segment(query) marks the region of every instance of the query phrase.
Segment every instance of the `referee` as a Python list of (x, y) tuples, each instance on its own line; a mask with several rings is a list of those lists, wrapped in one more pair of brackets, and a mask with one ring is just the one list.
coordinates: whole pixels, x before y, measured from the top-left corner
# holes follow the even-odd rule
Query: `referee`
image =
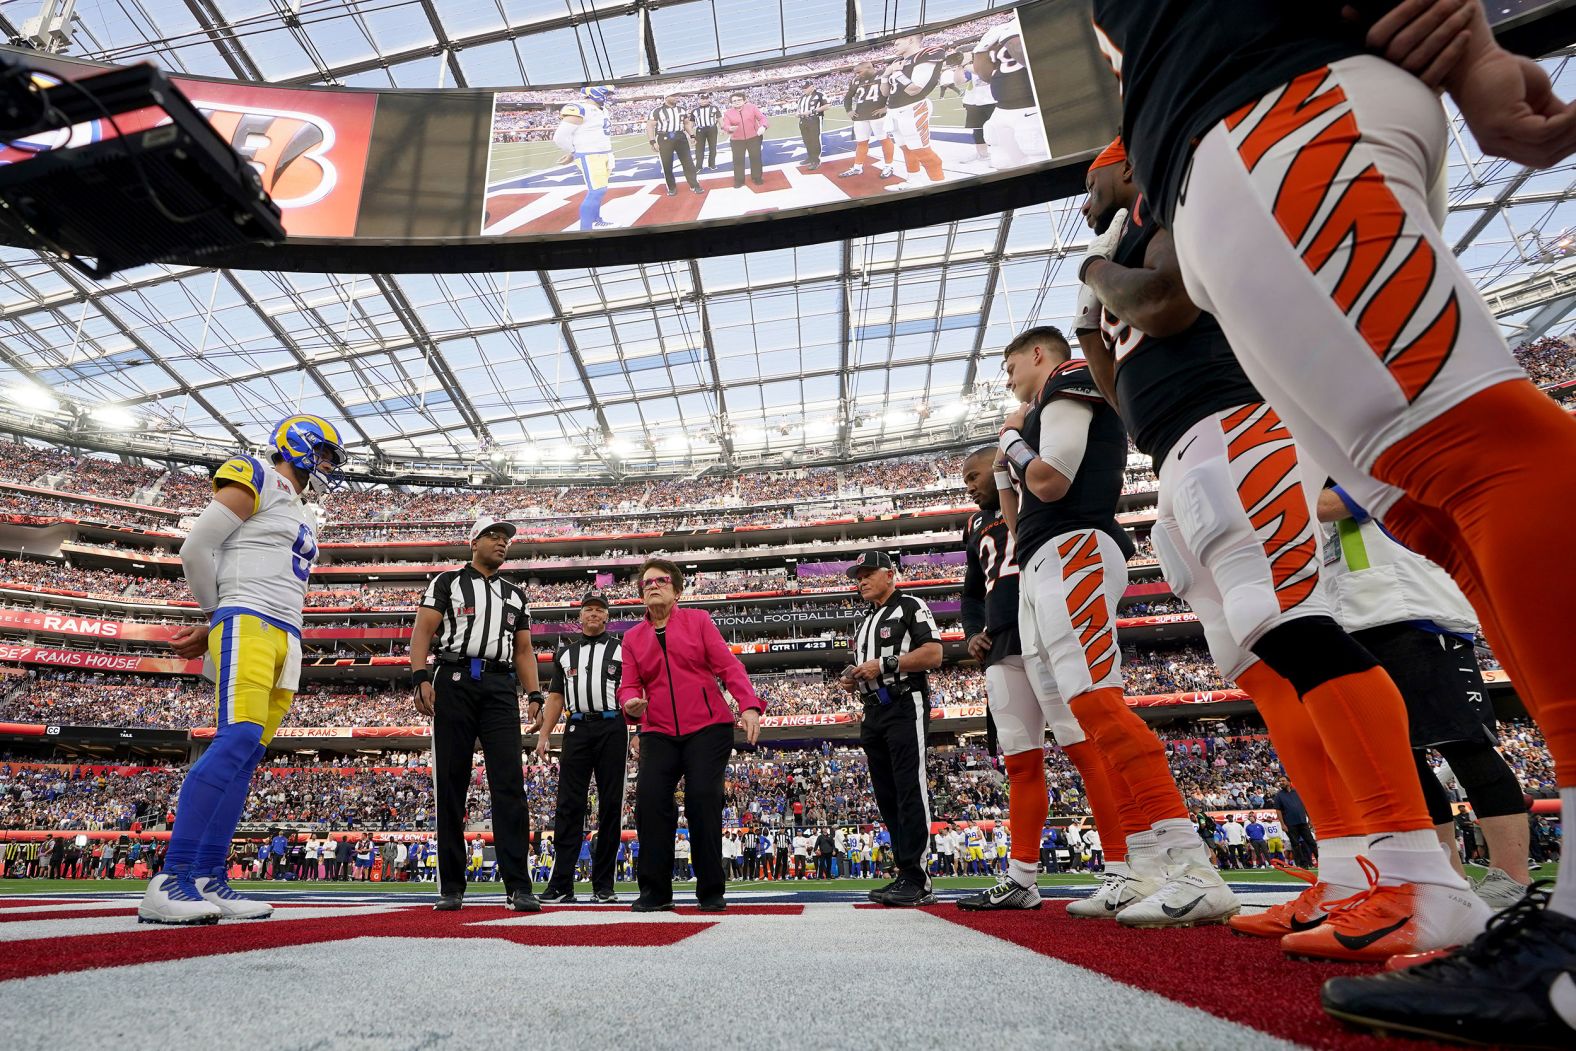
[(616, 698), (622, 670), (620, 638), (607, 633), (608, 601), (601, 590), (591, 590), (582, 599), (579, 616), (581, 635), (558, 646), (536, 751), (546, 758), (551, 730), (567, 709), (568, 719), (561, 746), (554, 828), (555, 864), (541, 900), (548, 903), (575, 901), (573, 886), (578, 849), (571, 849), (583, 840), (588, 788), (594, 775), (598, 799), (597, 834), (591, 856), (591, 882), (595, 901), (601, 905), (618, 901), (614, 889), (616, 856), (621, 836), (628, 750), (628, 728)]
[(663, 97), (663, 104), (652, 111), (647, 124), (648, 141), (652, 147), (658, 150), (669, 197), (676, 196), (677, 192), (673, 166), (675, 154), (684, 171), (686, 181), (694, 194), (704, 193), (698, 182), (690, 147), (689, 134), (694, 128), (690, 115), (678, 106), (678, 96), (671, 93)]
[(940, 667), (944, 656), (938, 630), (929, 607), (917, 597), (897, 592), (892, 559), (884, 551), (865, 552), (847, 571), (870, 609), (858, 626), (852, 648), (855, 663), (843, 671), (842, 686), (860, 697), (864, 707), (859, 739), (867, 757), (872, 786), (882, 819), (889, 830), (898, 879), (869, 893), (870, 900), (890, 907), (935, 904), (926, 865), (931, 823), (925, 757), (929, 707), (928, 670)]
[(814, 81), (805, 81), (802, 86), (802, 93), (797, 102), (797, 111), (801, 136), (808, 154), (806, 168), (812, 172), (820, 167), (822, 148), (822, 129), (823, 115), (829, 104), (824, 93), (817, 87)]
[[(521, 762), (522, 750), (518, 682), (523, 682), (537, 714), (542, 703), (524, 593), (499, 573), (516, 526), (483, 517), (470, 531), (472, 559), (469, 565), (440, 573), (431, 580), (421, 601), (411, 639), (410, 654), (418, 712), (432, 718), (432, 765), (436, 802), (438, 911), (460, 910), (466, 886), (465, 814), (475, 744), (480, 740), (492, 802), (494, 843), (509, 906), (517, 912), (538, 912), (541, 906), (532, 891), (528, 865), (529, 822)], [(428, 668), (429, 651), (436, 662)]]
[(711, 99), (707, 99), (691, 110), (689, 116), (694, 128), (695, 158), (696, 167), (704, 171), (717, 167), (716, 153), (717, 149), (718, 126), (722, 116), (722, 111)]

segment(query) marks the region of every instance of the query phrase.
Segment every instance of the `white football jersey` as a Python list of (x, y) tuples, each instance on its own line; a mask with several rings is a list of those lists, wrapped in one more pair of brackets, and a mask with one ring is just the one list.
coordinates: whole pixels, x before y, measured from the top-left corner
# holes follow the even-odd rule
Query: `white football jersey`
[(226, 461), (216, 473), (213, 484), (232, 483), (248, 489), (254, 496), (254, 512), (219, 546), (217, 579), (220, 611), (228, 609), (258, 614), (293, 627), (298, 633), (303, 623), (303, 606), (311, 570), (318, 557), (314, 516), (291, 484), (270, 465), (255, 457), (243, 454)]
[(559, 134), (555, 134), (555, 142), (561, 143), (567, 139), (566, 151), (578, 154), (605, 153), (612, 151), (610, 115), (603, 108), (588, 100), (564, 104), (560, 112), (562, 117), (578, 117), (582, 120), (578, 125), (561, 122)]

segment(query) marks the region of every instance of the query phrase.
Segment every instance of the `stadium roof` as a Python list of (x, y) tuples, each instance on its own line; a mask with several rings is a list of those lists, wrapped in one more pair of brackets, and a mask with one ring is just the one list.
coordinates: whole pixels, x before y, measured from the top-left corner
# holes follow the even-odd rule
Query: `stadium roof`
[[(551, 475), (696, 471), (709, 465), (800, 464), (907, 451), (993, 433), (1001, 396), (996, 352), (1013, 331), (1035, 321), (1065, 325), (1073, 312), (1076, 263), (1087, 236), (1072, 200), (902, 233), (756, 254), (628, 267), (461, 275), (306, 275), (149, 266), (95, 285), (60, 263), (21, 249), (0, 249), (0, 425), (15, 428), (27, 409), (57, 401), (79, 410), (74, 432), (86, 445), (211, 456), (236, 444), (256, 445), (287, 406), (346, 421), (353, 450), (364, 457)], [(67, 55), (113, 61), (150, 60), (173, 71), (263, 82), (414, 88), (511, 86), (596, 80), (760, 62), (1000, 7), (975, 0), (634, 0), (80, 0)], [(1576, 189), (1571, 165), (1539, 173), (1483, 156), (1456, 120), (1450, 145), (1447, 238), (1514, 338), (1560, 329), (1576, 304)], [(0, 29), (16, 40), (40, 0), (0, 0)], [(1564, 55), (1544, 60), (1562, 98), (1576, 96), (1576, 69)]]

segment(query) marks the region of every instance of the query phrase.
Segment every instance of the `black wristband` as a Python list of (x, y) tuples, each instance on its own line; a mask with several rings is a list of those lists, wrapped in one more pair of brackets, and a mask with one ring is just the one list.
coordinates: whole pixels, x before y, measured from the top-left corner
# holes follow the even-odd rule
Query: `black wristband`
[(545, 699), (541, 690), (533, 690), (528, 693), (527, 698), (528, 704), (535, 704), (539, 705), (543, 704)]
[(412, 676), (413, 685), (417, 685), (432, 682), (432, 675), (430, 670), (425, 668), (413, 671)]
[(895, 675), (899, 674), (899, 659), (893, 655), (882, 659), (882, 668), (883, 674), (890, 675)]

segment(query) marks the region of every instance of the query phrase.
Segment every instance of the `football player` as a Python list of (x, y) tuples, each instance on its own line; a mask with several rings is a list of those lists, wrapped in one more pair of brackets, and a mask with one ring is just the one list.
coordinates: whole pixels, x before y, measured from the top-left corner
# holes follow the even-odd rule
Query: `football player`
[(613, 226), (602, 218), (600, 208), (609, 186), (613, 164), (611, 118), (607, 108), (616, 93), (610, 85), (583, 87), (581, 100), (565, 104), (560, 111), (560, 121), (552, 140), (565, 153), (557, 160), (560, 165), (574, 163), (578, 168), (586, 185), (586, 193), (579, 210), (580, 230), (586, 231)]
[(1135, 801), (1143, 831), (1127, 836), (1126, 850), (1133, 869), (1158, 874), (1152, 893), (1113, 912), (1121, 925), (1141, 927), (1186, 926), (1223, 922), (1239, 910), (1239, 901), (1211, 864), (1171, 772), (1162, 743), (1124, 701), (1115, 612), (1127, 584), (1126, 560), (1133, 544), (1114, 517), (1124, 478), (1128, 442), (1120, 419), (1099, 392), (1084, 360), (1071, 360), (1071, 347), (1058, 329), (1044, 325), (1022, 332), (1007, 345), (1003, 357), (1008, 384), (1021, 404), (1004, 422), (999, 444), (1007, 469), (1000, 485), (1002, 509), (1013, 533), (1021, 571), (1019, 625), (1024, 653), (1048, 667), (1058, 693), (1106, 759), (1120, 794)]
[[(946, 53), (944, 47), (926, 47), (922, 33), (900, 37), (895, 43), (898, 54), (884, 72), (888, 87), (886, 103), (895, 138), (905, 157), (905, 168), (911, 178), (923, 170), (931, 183), (940, 183), (944, 177), (942, 162), (930, 144), (930, 127), (932, 108), (929, 96), (939, 82)], [(901, 190), (917, 184), (906, 180), (902, 183), (888, 186), (887, 190)]]
[(892, 165), (895, 151), (892, 138), (885, 128), (887, 88), (874, 63), (867, 59), (859, 63), (843, 99), (843, 107), (852, 122), (852, 134), (855, 145), (855, 158), (852, 167), (840, 173), (840, 177), (851, 177), (863, 174), (871, 145), (879, 142), (884, 162), (877, 171), (882, 179), (896, 177)]
[[(1000, 753), (1004, 755), (1009, 781), (1009, 812), (1012, 826), (1020, 831), (998, 885), (958, 900), (958, 907), (971, 911), (1040, 908), (1041, 896), (1036, 883), (1039, 857), (1039, 834), (1049, 813), (1043, 746), (1046, 726), (1077, 769), (1098, 825), (1106, 829), (1111, 846), (1107, 856), (1106, 883), (1128, 881), (1125, 844), (1126, 830), (1142, 831), (1143, 826), (1131, 801), (1115, 797), (1106, 760), (1087, 736), (1058, 692), (1054, 679), (1038, 657), (1024, 655), (1019, 636), (1019, 573), (1013, 536), (1002, 516), (994, 466), (999, 450), (989, 446), (970, 455), (963, 464), (963, 487), (981, 509), (968, 520), (963, 533), (968, 565), (963, 587), (963, 617), (967, 651), (985, 670), (989, 718)], [(1068, 912), (1076, 916), (1115, 916), (1104, 905), (1114, 895), (1118, 908), (1147, 895), (1135, 885), (1120, 893), (1103, 885), (1099, 894), (1069, 902)]]
[(984, 141), (989, 146), (992, 167), (1000, 169), (1040, 163), (1050, 159), (1045, 127), (1037, 104), (1016, 18), (989, 29), (975, 47), (973, 55), (973, 75), (988, 85), (996, 105), (983, 127)]
[(314, 521), (304, 497), (324, 490), (346, 459), (337, 429), (319, 416), (298, 414), (285, 418), (272, 430), (270, 463), (246, 454), (226, 460), (213, 476), (214, 497), (194, 523), (180, 550), (184, 573), (206, 623), (179, 630), (170, 641), (179, 656), (189, 659), (206, 654), (205, 671), (215, 682), (218, 730), (182, 783), (164, 867), (150, 883), (138, 909), (139, 923), (204, 924), (226, 919), (262, 919), (272, 914), (270, 904), (241, 896), (228, 886), (225, 864), (255, 768), (291, 706), (300, 675), (302, 611), (310, 573), (318, 555)]

